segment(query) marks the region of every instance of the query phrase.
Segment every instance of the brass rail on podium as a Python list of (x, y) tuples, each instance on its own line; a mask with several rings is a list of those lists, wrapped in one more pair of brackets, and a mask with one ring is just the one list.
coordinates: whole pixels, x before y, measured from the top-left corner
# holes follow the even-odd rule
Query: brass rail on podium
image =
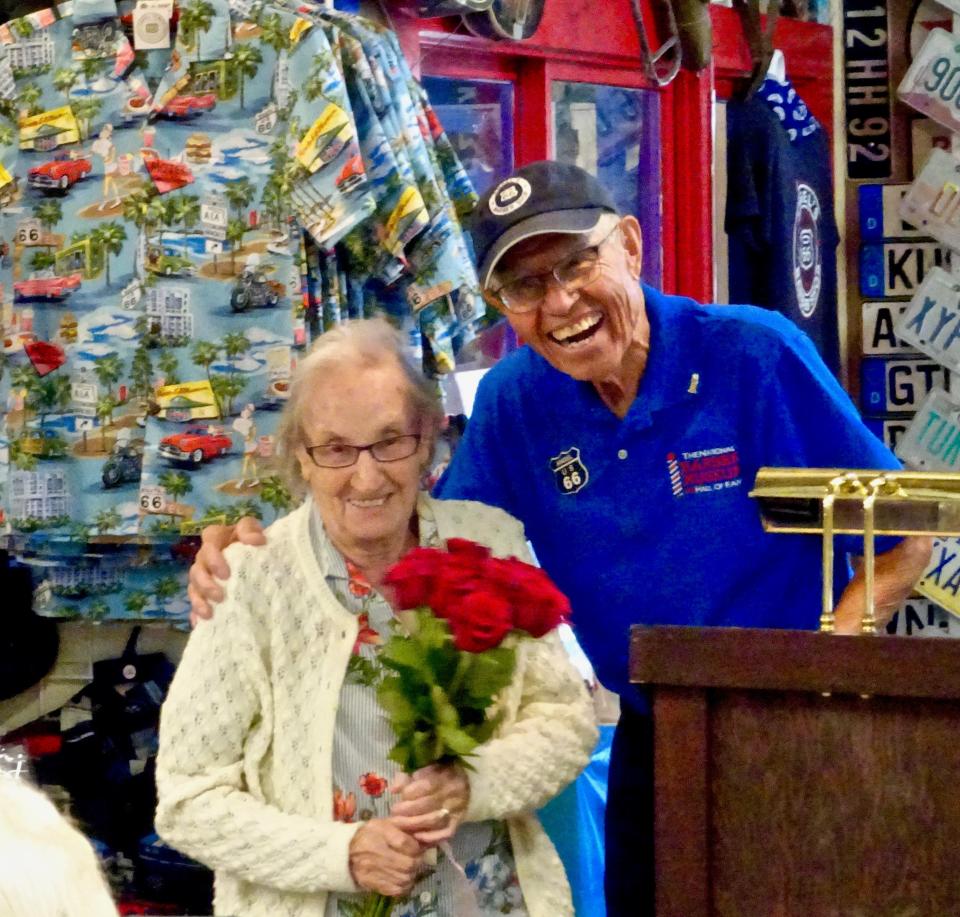
[(878, 535), (960, 535), (960, 473), (794, 468), (760, 468), (751, 495), (757, 500), (764, 528), (771, 533), (822, 533), (822, 604), (820, 630), (831, 633), (834, 628), (832, 574), (834, 556), (833, 537), (839, 534), (860, 534), (864, 535), (865, 609), (862, 624), (863, 633), (876, 634), (874, 579), (875, 571), (874, 537)]

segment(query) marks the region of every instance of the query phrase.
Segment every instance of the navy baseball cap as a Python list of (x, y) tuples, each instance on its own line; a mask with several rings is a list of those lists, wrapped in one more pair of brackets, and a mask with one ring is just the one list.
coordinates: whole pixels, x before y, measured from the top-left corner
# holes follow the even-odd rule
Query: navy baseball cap
[(487, 287), (492, 273), (507, 250), (519, 242), (536, 235), (552, 233), (582, 234), (592, 231), (605, 213), (619, 213), (612, 196), (594, 176), (575, 165), (551, 160), (544, 160), (525, 165), (484, 193), (477, 207), (468, 218), (466, 224), (472, 238), (481, 287)]

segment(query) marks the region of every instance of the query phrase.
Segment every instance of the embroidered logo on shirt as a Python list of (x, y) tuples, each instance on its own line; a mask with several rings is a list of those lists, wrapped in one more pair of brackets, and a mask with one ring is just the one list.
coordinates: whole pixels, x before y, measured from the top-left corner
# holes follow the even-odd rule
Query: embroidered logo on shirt
[(706, 493), (741, 486), (739, 458), (735, 445), (669, 454), (666, 455), (667, 467), (672, 493), (676, 497), (692, 494)]
[(580, 457), (580, 453), (578, 447), (571, 447), (550, 459), (550, 467), (553, 472), (557, 486), (562, 494), (574, 494), (580, 491), (587, 483), (589, 479), (589, 472)]
[(808, 318), (814, 314), (818, 304), (822, 282), (822, 260), (820, 230), (821, 207), (816, 193), (809, 185), (798, 183), (792, 248), (793, 274), (798, 306), (803, 317)]

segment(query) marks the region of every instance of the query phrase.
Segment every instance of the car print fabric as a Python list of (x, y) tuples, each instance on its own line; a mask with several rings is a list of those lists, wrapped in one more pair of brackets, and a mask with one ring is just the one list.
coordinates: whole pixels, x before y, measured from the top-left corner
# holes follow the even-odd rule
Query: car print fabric
[(468, 179), (407, 66), (392, 33), (358, 18), (303, 5), (190, 0), (145, 24), (130, 2), (78, 0), (0, 26), (0, 265), (4, 418), (0, 455), (4, 513), (17, 551), (39, 574), (38, 603), (47, 615), (104, 617), (185, 616), (184, 573), (191, 547), (177, 541), (205, 524), (253, 514), (269, 522), (292, 505), (276, 471), (275, 430), (293, 366), (313, 334), (348, 318), (384, 313), (401, 326), (432, 370), (449, 371), (483, 309), (459, 219), (477, 200)]

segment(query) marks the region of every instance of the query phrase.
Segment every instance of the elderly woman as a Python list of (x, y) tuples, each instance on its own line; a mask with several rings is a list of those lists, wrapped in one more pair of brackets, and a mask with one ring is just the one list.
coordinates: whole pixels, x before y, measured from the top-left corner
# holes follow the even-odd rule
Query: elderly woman
[(596, 736), (589, 700), (556, 635), (521, 642), (515, 679), (500, 699), (506, 714), (498, 732), (471, 760), (473, 770), (436, 765), (397, 780), (388, 753), (395, 739), (376, 698), (378, 646), (389, 630), (392, 610), (379, 591), (385, 572), (414, 545), (441, 546), (451, 536), (485, 543), (496, 555), (529, 557), (520, 523), (500, 510), (474, 503), (434, 500), (418, 492), (441, 418), (433, 392), (404, 357), (399, 338), (384, 321), (347, 323), (323, 336), (298, 369), (281, 423), (281, 450), (306, 501), (267, 530), (267, 549), (233, 544), (225, 600), (191, 637), (161, 715), (157, 828), (165, 840), (216, 870), (216, 913), (248, 917), (338, 917), (358, 913), (358, 894), (371, 891), (405, 898), (391, 914), (462, 917), (457, 895), (465, 881), (450, 858), (427, 853), (433, 845), (450, 838), (453, 859), (465, 869), (479, 913), (558, 917), (573, 913), (563, 867), (533, 812), (571, 781), (587, 761)]

